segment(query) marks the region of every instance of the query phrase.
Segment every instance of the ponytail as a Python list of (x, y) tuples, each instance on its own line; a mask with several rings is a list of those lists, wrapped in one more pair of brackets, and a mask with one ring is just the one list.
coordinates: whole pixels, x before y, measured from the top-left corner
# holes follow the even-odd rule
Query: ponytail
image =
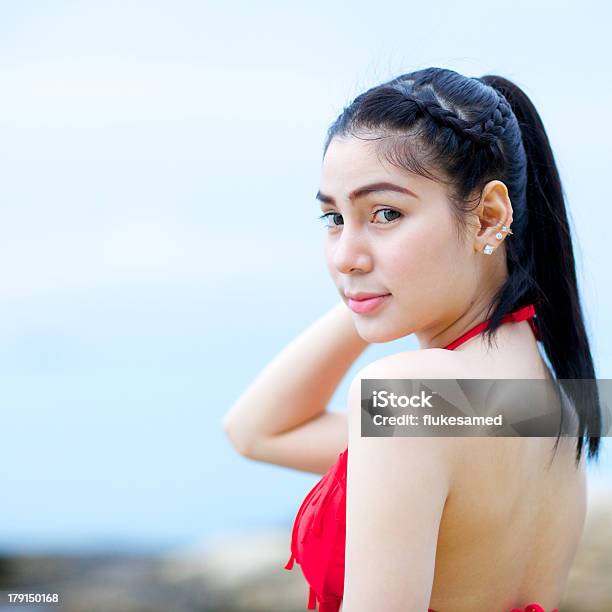
[(601, 415), (596, 386), (586, 383), (564, 384), (561, 379), (596, 379), (595, 371), (578, 291), (572, 243), (560, 177), (549, 140), (541, 119), (533, 104), (521, 89), (503, 77), (488, 75), (479, 79), (503, 95), (509, 103), (519, 124), (527, 161), (526, 206), (528, 219), (525, 240), (527, 260), (531, 262), (535, 292), (532, 300), (536, 305), (537, 321), (543, 347), (557, 378), (574, 402), (579, 421), (576, 461), (579, 461), (585, 434), (588, 439), (588, 457), (598, 457), (601, 431)]

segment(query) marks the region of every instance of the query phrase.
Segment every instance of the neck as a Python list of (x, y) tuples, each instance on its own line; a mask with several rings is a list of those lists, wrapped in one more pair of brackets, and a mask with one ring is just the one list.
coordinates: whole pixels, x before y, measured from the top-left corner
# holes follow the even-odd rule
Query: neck
[[(487, 319), (487, 310), (489, 302), (489, 298), (483, 298), (470, 304), (464, 312), (457, 314), (415, 333), (421, 349), (432, 348), (443, 348), (459, 337), (473, 327)], [(481, 334), (466, 341), (454, 350), (464, 350), (474, 344), (479, 344), (481, 336)]]

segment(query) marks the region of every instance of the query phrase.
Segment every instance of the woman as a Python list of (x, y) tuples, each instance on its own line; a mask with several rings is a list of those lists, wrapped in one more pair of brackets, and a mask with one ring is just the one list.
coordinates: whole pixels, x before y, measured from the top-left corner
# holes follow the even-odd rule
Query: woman
[[(316, 321), (271, 362), (224, 417), (225, 432), (237, 449), (246, 457), (324, 475), (304, 501), (295, 520), (288, 570), (297, 560), (311, 589), (307, 608), (328, 612), (403, 611), (471, 612), (550, 611), (559, 605), (584, 523), (586, 502), (584, 441), (590, 458), (598, 458), (601, 415), (596, 395), (576, 403), (578, 391), (570, 386), (567, 392), (575, 404), (575, 437), (361, 437), (360, 382), (376, 378), (549, 379), (553, 372), (557, 379), (594, 379), (595, 373), (578, 294), (570, 233), (559, 175), (543, 124), (529, 98), (515, 85), (502, 77), (469, 78), (447, 69), (429, 68), (404, 75), (364, 92), (345, 108), (329, 130), (324, 149), (319, 199), (327, 229), (326, 260), (342, 302)], [(357, 374), (350, 385), (346, 415), (326, 411), (327, 404), (344, 375), (369, 343), (387, 342), (415, 333), (420, 350), (397, 353), (370, 363)]]

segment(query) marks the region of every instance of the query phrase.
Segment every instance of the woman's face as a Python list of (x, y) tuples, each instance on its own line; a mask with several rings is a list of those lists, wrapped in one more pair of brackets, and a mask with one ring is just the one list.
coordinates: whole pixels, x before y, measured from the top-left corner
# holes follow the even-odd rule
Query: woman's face
[[(319, 195), (322, 214), (329, 213), (323, 221), (328, 228), (325, 246), (327, 265), (333, 280), (344, 302), (351, 308), (356, 328), (361, 337), (370, 342), (387, 342), (417, 332), (424, 338), (432, 338), (458, 319), (471, 305), (480, 281), (482, 254), (475, 251), (473, 240), (468, 239), (459, 244), (449, 202), (442, 184), (395, 167), (376, 155), (376, 141), (336, 137), (331, 141), (323, 161)], [(349, 300), (346, 293), (388, 294), (383, 300), (358, 303)], [(405, 191), (394, 191), (380, 183), (390, 184)]]

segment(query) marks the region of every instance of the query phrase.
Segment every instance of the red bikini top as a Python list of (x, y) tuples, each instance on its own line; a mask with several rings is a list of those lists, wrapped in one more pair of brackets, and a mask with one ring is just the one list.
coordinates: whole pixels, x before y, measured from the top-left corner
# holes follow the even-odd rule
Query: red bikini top
[[(526, 306), (505, 315), (501, 318), (501, 323), (512, 322), (518, 322), (527, 319), (537, 341), (541, 340), (541, 336), (533, 318), (536, 314), (534, 305), (530, 304)], [(443, 348), (448, 350), (452, 350), (473, 337), (477, 335), (486, 329), (491, 320), (490, 318), (472, 328)]]
[[(343, 597), (345, 558), (346, 508), (346, 487), (348, 447), (338, 457), (336, 462), (308, 493), (300, 507), (294, 521), (291, 545), (291, 555), (284, 569), (292, 570), (295, 561), (300, 565), (303, 574), (309, 586), (307, 610), (315, 610), (318, 602), (320, 612), (339, 612)], [(531, 304), (506, 315), (501, 319), (502, 323), (528, 320), (537, 340), (542, 339), (533, 319), (535, 312), (534, 304)], [(452, 350), (485, 329), (491, 319), (475, 326), (446, 346), (445, 349)], [(509, 612), (546, 612), (538, 603), (525, 606), (524, 610), (514, 609)], [(427, 612), (436, 612), (429, 608)], [(557, 608), (551, 612), (558, 612)]]

